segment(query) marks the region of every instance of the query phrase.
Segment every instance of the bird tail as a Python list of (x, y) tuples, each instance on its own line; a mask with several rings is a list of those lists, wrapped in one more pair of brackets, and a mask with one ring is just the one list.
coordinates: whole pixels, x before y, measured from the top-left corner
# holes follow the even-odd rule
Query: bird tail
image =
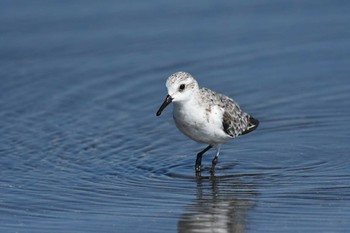
[(251, 116), (249, 115), (247, 115), (248, 124), (246, 130), (241, 134), (243, 135), (253, 131), (258, 127), (259, 123), (259, 121)]

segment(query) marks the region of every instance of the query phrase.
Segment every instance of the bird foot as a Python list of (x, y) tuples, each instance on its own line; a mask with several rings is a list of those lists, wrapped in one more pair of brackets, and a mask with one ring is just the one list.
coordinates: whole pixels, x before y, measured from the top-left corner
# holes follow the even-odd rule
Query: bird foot
[(196, 164), (195, 167), (195, 171), (197, 172), (201, 172), (201, 165), (200, 164)]
[(201, 165), (202, 155), (203, 154), (199, 153), (198, 152), (195, 165), (195, 169), (196, 173), (199, 173), (201, 170)]
[(214, 174), (216, 165), (218, 161), (218, 157), (216, 155), (212, 161), (212, 166), (210, 171), (212, 175)]

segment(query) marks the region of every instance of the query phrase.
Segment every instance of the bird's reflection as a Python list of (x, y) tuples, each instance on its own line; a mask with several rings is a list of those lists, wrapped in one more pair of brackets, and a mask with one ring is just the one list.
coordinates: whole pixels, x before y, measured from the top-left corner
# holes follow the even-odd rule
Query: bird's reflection
[(218, 177), (213, 175), (209, 177), (197, 177), (196, 181), (197, 187), (197, 194), (194, 202), (185, 208), (186, 213), (182, 215), (178, 223), (178, 232), (223, 232), (238, 233), (245, 232), (246, 228), (246, 218), (248, 210), (254, 207), (254, 202), (257, 194), (254, 190), (254, 186), (252, 182), (242, 183), (242, 176), (224, 176)]

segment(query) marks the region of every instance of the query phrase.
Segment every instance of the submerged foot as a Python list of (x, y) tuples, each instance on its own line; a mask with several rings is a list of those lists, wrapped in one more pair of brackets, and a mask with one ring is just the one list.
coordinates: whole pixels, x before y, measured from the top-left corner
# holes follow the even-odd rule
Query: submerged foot
[(201, 162), (203, 154), (213, 147), (212, 145), (208, 145), (208, 146), (197, 154), (196, 162), (195, 167), (195, 169), (196, 173), (200, 173), (201, 169)]
[(216, 155), (212, 161), (212, 166), (210, 171), (212, 175), (213, 173), (214, 175), (216, 165), (218, 161), (218, 157)]
[(195, 166), (195, 172), (198, 173), (201, 171), (201, 167), (202, 153), (198, 153), (197, 156)]
[(195, 172), (197, 173), (201, 171), (201, 165), (196, 163), (195, 168)]

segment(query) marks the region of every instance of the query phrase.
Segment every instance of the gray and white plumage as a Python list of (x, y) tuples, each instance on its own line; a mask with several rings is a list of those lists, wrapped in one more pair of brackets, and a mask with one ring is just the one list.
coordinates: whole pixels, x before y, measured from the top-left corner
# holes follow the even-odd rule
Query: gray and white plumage
[(250, 132), (257, 128), (259, 121), (242, 111), (238, 104), (232, 99), (222, 94), (218, 93), (206, 88), (200, 88), (196, 80), (189, 73), (183, 72), (176, 72), (167, 79), (166, 84), (168, 95), (158, 111), (156, 116), (159, 116), (163, 110), (172, 101), (174, 105), (173, 116), (177, 128), (188, 137), (198, 142), (210, 145), (203, 153), (212, 147), (215, 147), (217, 151), (215, 157), (217, 161), (220, 149), (220, 145), (225, 143), (231, 139)]

